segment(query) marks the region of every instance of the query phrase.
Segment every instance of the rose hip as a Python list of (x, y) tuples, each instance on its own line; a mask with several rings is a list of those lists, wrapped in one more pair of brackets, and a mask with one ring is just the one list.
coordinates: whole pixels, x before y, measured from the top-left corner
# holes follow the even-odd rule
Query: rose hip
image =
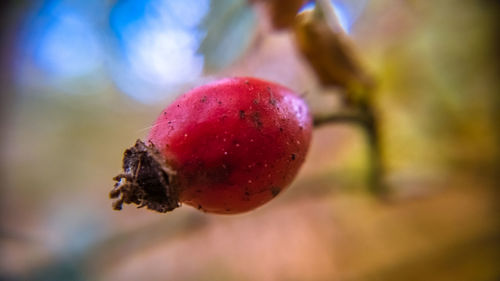
[(305, 158), (311, 138), (312, 123), (308, 108), (304, 101), (292, 91), (274, 83), (254, 78), (244, 77), (223, 79), (207, 85), (196, 88), (181, 96), (164, 110), (155, 122), (149, 134), (147, 144), (138, 140), (135, 146), (126, 150), (123, 163), (124, 172), (116, 177), (117, 183), (111, 193), (111, 198), (118, 198), (114, 204), (114, 209), (121, 209), (123, 203), (132, 203), (161, 212), (167, 212), (184, 203), (207, 212), (228, 214), (245, 212), (260, 206), (275, 197), (292, 182)]

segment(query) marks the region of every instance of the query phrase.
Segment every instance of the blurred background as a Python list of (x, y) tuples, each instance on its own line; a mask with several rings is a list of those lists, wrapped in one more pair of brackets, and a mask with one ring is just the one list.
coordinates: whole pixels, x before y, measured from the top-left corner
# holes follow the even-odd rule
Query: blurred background
[(108, 196), (113, 176), (119, 172), (123, 150), (145, 135), (159, 112), (182, 92), (221, 77), (248, 75), (279, 82), (302, 94), (315, 113), (334, 111), (339, 105), (339, 88), (323, 86), (305, 57), (299, 52), (292, 28), (273, 28), (273, 16), (286, 20), (296, 4), (304, 12), (315, 7), (311, 1), (182, 0), (19, 0), (0, 3), (0, 123), (2, 131), (0, 139), (0, 280), (287, 280), (500, 280), (499, 159), (499, 7), (498, 1), (336, 0), (332, 2), (337, 20), (367, 69), (375, 77), (377, 88), (372, 97), (380, 128), (380, 141), (390, 195), (383, 198), (371, 192), (367, 182), (368, 148), (361, 128), (346, 124), (329, 124), (315, 130), (307, 161), (292, 186), (278, 198), (251, 213), (229, 216), (204, 214), (186, 206), (164, 215), (128, 206), (120, 212), (113, 211)]

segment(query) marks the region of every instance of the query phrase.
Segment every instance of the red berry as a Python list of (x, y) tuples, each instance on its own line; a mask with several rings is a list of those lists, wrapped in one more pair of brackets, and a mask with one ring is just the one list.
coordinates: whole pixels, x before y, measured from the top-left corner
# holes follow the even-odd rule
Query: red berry
[(208, 212), (219, 213), (238, 213), (247, 211), (262, 205), (276, 196), (292, 182), (304, 160), (310, 143), (312, 127), (311, 117), (305, 102), (289, 89), (274, 83), (252, 78), (229, 78), (197, 88), (180, 97), (163, 111), (156, 121), (148, 137), (149, 146), (139, 141), (124, 153), (124, 173), (116, 177), (118, 182), (110, 195), (114, 198), (120, 197), (115, 203), (115, 209), (121, 209), (122, 203), (134, 203), (163, 213), (179, 206), (179, 202), (185, 203)]

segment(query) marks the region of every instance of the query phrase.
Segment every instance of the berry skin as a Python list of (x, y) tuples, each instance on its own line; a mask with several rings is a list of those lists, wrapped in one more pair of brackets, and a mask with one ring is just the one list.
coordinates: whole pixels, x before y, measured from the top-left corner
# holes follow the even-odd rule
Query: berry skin
[(120, 198), (114, 203), (115, 209), (121, 209), (122, 203), (132, 203), (162, 212), (169, 211), (179, 206), (180, 202), (190, 205), (207, 212), (229, 214), (245, 212), (260, 206), (275, 197), (292, 182), (304, 160), (310, 143), (312, 127), (312, 120), (307, 107), (303, 100), (290, 90), (274, 83), (252, 78), (244, 77), (223, 79), (207, 85), (196, 88), (181, 96), (163, 111), (155, 122), (148, 136), (148, 145), (138, 141), (136, 145), (126, 151), (124, 159), (124, 173), (115, 178), (118, 182), (111, 193), (112, 198)]

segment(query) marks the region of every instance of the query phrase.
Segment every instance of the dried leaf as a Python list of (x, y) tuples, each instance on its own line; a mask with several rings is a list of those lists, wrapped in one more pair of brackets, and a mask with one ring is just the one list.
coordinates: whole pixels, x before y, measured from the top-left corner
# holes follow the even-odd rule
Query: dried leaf
[(321, 83), (328, 86), (337, 86), (346, 89), (348, 93), (352, 93), (366, 92), (362, 90), (371, 87), (372, 83), (371, 79), (362, 68), (348, 39), (343, 32), (335, 31), (325, 18), (319, 16), (312, 11), (305, 11), (297, 16), (296, 23), (293, 30), (295, 34), (297, 47), (311, 65)]
[(301, 7), (305, 4), (306, 0), (253, 0), (252, 2), (263, 2), (269, 15), (270, 21), (274, 29), (279, 30), (290, 28), (292, 27), (295, 21), (296, 16)]

